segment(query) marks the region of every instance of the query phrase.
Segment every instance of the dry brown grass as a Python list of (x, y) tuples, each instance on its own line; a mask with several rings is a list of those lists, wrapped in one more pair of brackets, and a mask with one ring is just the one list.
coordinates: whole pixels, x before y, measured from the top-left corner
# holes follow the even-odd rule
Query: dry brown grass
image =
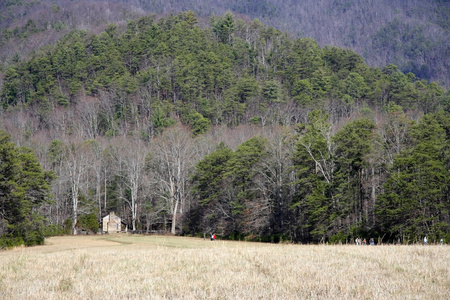
[(16, 249), (0, 252), (0, 299), (227, 299), (450, 299), (450, 248), (446, 246), (333, 246), (277, 245), (242, 242), (206, 241), (200, 239), (176, 237), (116, 235), (111, 236), (56, 237), (48, 239), (46, 246)]

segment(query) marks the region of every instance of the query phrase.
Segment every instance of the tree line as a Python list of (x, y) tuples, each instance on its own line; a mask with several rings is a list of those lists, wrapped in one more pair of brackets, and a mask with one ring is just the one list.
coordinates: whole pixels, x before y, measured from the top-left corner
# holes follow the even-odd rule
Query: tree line
[[(74, 30), (54, 46), (44, 48), (27, 61), (18, 62), (6, 70), (0, 95), (2, 128), (10, 134), (17, 145), (31, 147), (44, 168), (56, 175), (50, 186), (53, 197), (35, 204), (33, 212), (46, 218), (35, 232), (44, 235), (49, 231), (75, 233), (90, 226), (93, 215), (97, 220), (110, 211), (118, 212), (132, 230), (165, 230), (173, 233), (191, 235), (216, 232), (227, 238), (269, 241), (319, 242), (323, 241), (342, 242), (363, 235), (389, 241), (414, 242), (425, 234), (435, 240), (449, 233), (449, 93), (440, 86), (401, 72), (395, 65), (389, 65), (381, 69), (368, 67), (360, 56), (351, 51), (334, 47), (321, 47), (310, 38), (291, 39), (288, 35), (258, 21), (246, 22), (229, 13), (211, 18), (209, 27), (200, 27), (194, 12), (185, 12), (159, 19), (149, 16), (128, 22), (127, 26), (110, 25), (100, 34)], [(3, 236), (14, 234), (7, 224), (14, 224), (7, 217), (8, 205), (4, 201), (1, 214)]]

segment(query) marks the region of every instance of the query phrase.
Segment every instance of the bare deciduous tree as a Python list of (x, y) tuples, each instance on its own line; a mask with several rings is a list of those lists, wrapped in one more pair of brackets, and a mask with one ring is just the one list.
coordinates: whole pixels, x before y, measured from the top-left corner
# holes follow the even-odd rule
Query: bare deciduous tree
[(139, 207), (142, 202), (140, 192), (144, 183), (146, 158), (148, 154), (148, 149), (144, 143), (144, 142), (138, 139), (127, 139), (120, 137), (113, 141), (115, 150), (113, 154), (117, 164), (116, 174), (121, 178), (124, 185), (130, 192), (130, 197), (123, 195), (121, 197), (124, 202), (126, 202), (131, 212), (132, 230), (136, 230), (136, 223), (138, 216)]
[(91, 166), (93, 161), (91, 145), (87, 142), (78, 137), (73, 137), (75, 138), (65, 141), (65, 158), (68, 177), (70, 184), (72, 207), (72, 228), (73, 234), (77, 234), (76, 226), (78, 220), (79, 198), (79, 194), (82, 187), (86, 182), (86, 178), (88, 170)]
[(183, 213), (188, 192), (186, 188), (189, 177), (189, 169), (193, 164), (194, 152), (192, 148), (192, 138), (189, 131), (180, 125), (177, 125), (165, 131), (162, 136), (155, 140), (153, 150), (153, 169), (158, 182), (157, 189), (160, 197), (165, 200), (167, 206), (170, 210), (172, 214), (171, 234), (175, 234), (179, 215)]
[(288, 129), (276, 127), (267, 137), (266, 153), (266, 158), (260, 162), (257, 175), (254, 181), (260, 195), (259, 199), (252, 209), (252, 215), (259, 217), (254, 220), (253, 225), (257, 232), (262, 229), (270, 227), (271, 231), (281, 230), (283, 226), (283, 222), (287, 221), (284, 215), (288, 208), (293, 193), (292, 182), (294, 182), (294, 170), (290, 167), (292, 164), (292, 153), (294, 153), (295, 141), (293, 132), (289, 132)]

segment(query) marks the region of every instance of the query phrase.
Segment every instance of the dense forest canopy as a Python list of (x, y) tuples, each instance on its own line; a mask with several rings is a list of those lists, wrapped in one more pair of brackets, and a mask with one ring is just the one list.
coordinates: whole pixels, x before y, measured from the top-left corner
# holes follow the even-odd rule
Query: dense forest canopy
[(322, 47), (329, 45), (351, 49), (362, 56), (369, 66), (381, 67), (391, 64), (397, 65), (405, 73), (411, 72), (421, 79), (439, 82), (445, 86), (450, 86), (449, 30), (450, 2), (441, 0), (394, 0), (355, 1), (349, 0), (304, 0), (300, 1), (270, 0), (179, 0), (153, 1), (130, 0), (5, 0), (0, 3), (0, 63), (5, 66), (48, 44), (53, 44), (69, 31), (75, 29), (99, 33), (110, 23), (121, 24), (149, 13), (161, 16), (191, 10), (197, 13), (201, 27), (207, 25), (211, 14), (223, 15), (228, 9), (241, 18), (249, 20), (258, 19), (265, 24), (286, 32), (295, 37), (312, 37)]
[(103, 32), (95, 33), (85, 30), (73, 30), (53, 46), (44, 47), (25, 60), (18, 60), (5, 70), (0, 96), (2, 129), (9, 133), (17, 145), (33, 148), (44, 169), (53, 171), (57, 176), (51, 184), (53, 202), (43, 202), (34, 210), (46, 217), (53, 230), (77, 232), (93, 228), (88, 221), (115, 210), (133, 230), (164, 230), (179, 234), (192, 235), (216, 232), (226, 238), (272, 241), (288, 240), (296, 242), (345, 242), (360, 236), (377, 238), (381, 241), (416, 242), (426, 234), (432, 240), (449, 237), (450, 215), (450, 102), (448, 90), (439, 85), (402, 72), (396, 64), (378, 68), (368, 67), (361, 56), (350, 50), (329, 46), (322, 47), (312, 38), (294, 38), (261, 22), (240, 20), (230, 12), (209, 18), (209, 25), (202, 25), (194, 12), (189, 11), (165, 17), (147, 16), (121, 24), (109, 24)]
[(39, 244), (43, 244), (44, 240), (46, 223), (44, 217), (35, 211), (50, 200), (50, 183), (54, 176), (53, 172), (47, 171), (43, 171), (41, 166), (31, 149), (23, 147), (18, 147), (10, 140), (10, 136), (5, 132), (0, 130), (0, 248), (17, 244), (24, 244), (28, 246)]

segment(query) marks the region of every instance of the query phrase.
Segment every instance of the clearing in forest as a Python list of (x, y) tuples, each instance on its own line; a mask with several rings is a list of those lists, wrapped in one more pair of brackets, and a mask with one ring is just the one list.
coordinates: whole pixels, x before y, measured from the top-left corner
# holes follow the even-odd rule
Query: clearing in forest
[(356, 299), (450, 299), (450, 247), (437, 245), (392, 246), (316, 245), (269, 244), (245, 242), (213, 241), (194, 238), (163, 236), (118, 235), (53, 237), (46, 240), (46, 245), (29, 248), (19, 248), (0, 252), (0, 299), (232, 299), (321, 299), (325, 298)]

